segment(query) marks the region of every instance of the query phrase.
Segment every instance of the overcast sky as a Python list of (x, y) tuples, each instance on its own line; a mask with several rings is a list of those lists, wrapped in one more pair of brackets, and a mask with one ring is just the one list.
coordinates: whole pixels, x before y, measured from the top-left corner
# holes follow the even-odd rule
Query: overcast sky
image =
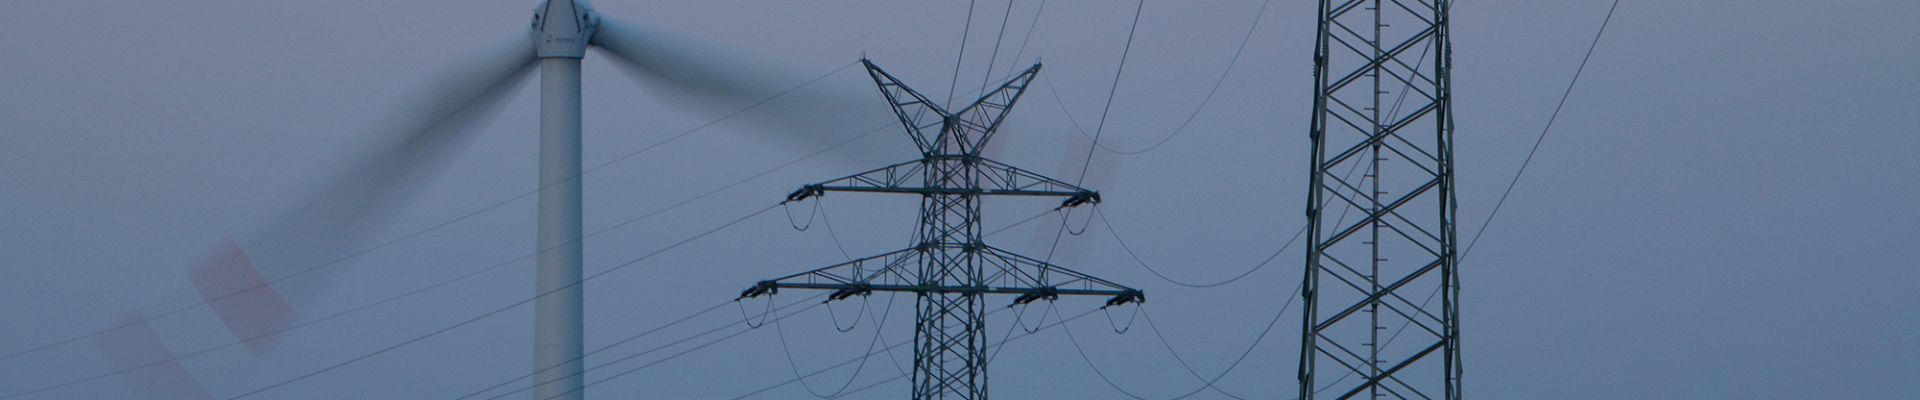
[[(1914, 393), (1920, 334), (1920, 207), (1919, 114), (1920, 1), (1625, 1), (1531, 168), (1463, 268), (1465, 391), (1483, 398), (1904, 398)], [(151, 315), (201, 301), (186, 273), (217, 244), (283, 212), (391, 133), (379, 129), (435, 76), (506, 40), (523, 40), (529, 1), (254, 1), (14, 1), (0, 17), (0, 284), (0, 354), (29, 349), (114, 326), (131, 310)], [(1156, 150), (1131, 156), (1096, 151), (1088, 186), (1101, 190), (1112, 227), (1148, 262), (1177, 279), (1212, 282), (1239, 274), (1276, 250), (1303, 222), (1314, 4), (1305, 0), (1273, 0), (1225, 84), (1187, 130)], [(768, 212), (587, 283), (587, 346), (593, 349), (727, 301), (755, 281), (845, 260), (902, 247), (916, 219), (914, 200), (838, 193), (823, 200), (827, 229), (794, 230), (812, 207)], [(1609, 1), (1468, 0), (1454, 8), (1455, 85), (1462, 234), (1477, 230), (1537, 136), (1605, 14)], [(865, 55), (932, 97), (948, 96), (969, 8), (965, 1), (600, 1), (601, 13), (735, 49), (804, 78), (828, 73)], [(1042, 58), (1045, 82), (1023, 97), (1005, 129), (1002, 161), (1071, 179), (1088, 145), (1072, 129), (1097, 125), (1126, 38), (1133, 2), (1054, 1), (1046, 5), (1023, 56), (1013, 59), (1039, 2), (1015, 0), (997, 57), (993, 52), (1007, 3), (979, 1), (958, 73), (960, 93)], [(853, 93), (858, 107), (785, 123), (755, 113), (807, 107), (778, 102), (586, 175), (586, 230), (607, 228), (768, 170), (889, 122), (867, 76), (854, 67), (833, 74), (802, 91)], [(862, 307), (858, 300), (816, 309), (590, 388), (592, 397), (735, 398), (911, 337), (911, 298), (901, 296), (875, 339), (873, 316), (842, 334)], [(186, 359), (182, 365), (216, 398), (234, 396), (451, 325), (532, 296), (530, 261), (293, 331), (262, 355), (235, 347)], [(1260, 0), (1148, 2), (1100, 143), (1122, 150), (1145, 148), (1168, 135), (1205, 97), (1254, 19)], [(1297, 246), (1240, 282), (1213, 289), (1177, 288), (1136, 265), (1098, 221), (1082, 236), (1067, 236), (1056, 261), (1148, 292), (1145, 311), (1182, 358), (1207, 377), (1229, 366), (1274, 319), (1302, 274)], [(1067, 324), (1087, 359), (1059, 328), (1014, 341), (992, 363), (992, 392), (1000, 398), (1125, 399), (1107, 383), (1154, 400), (1187, 393), (1200, 385), (1142, 322), (1122, 335), (1098, 312)], [(531, 310), (524, 307), (259, 395), (263, 398), (454, 398), (526, 372), (531, 364)], [(343, 263), (334, 279), (276, 285), (311, 317), (353, 308), (525, 255), (533, 250), (533, 201), (520, 200)], [(605, 270), (776, 203), (797, 186), (916, 157), (905, 135), (889, 130), (586, 241), (587, 273)], [(535, 188), (537, 93), (529, 83), (418, 198), (362, 248), (432, 227)], [(585, 62), (585, 163), (599, 165), (722, 116), (745, 103), (692, 108), (656, 83), (636, 81), (596, 53)], [(1297, 304), (1218, 387), (1249, 398), (1292, 398), (1299, 340)], [(109, 372), (108, 359), (89, 339), (0, 361), (0, 396)], [(168, 350), (185, 354), (237, 340), (203, 307), (151, 322)], [(814, 377), (805, 382), (820, 395), (898, 377), (911, 346)], [(730, 305), (588, 359), (591, 367), (742, 319), (743, 311)], [(1054, 215), (989, 238), (1001, 247), (1043, 255), (1061, 222)], [(131, 398), (131, 385), (111, 377), (28, 398)], [(998, 227), (1048, 210), (1051, 201), (1013, 199), (987, 207), (987, 226)], [(589, 380), (657, 361), (717, 334), (596, 371)], [(908, 381), (897, 379), (847, 398), (901, 398)], [(1062, 316), (1096, 309), (1099, 298), (1058, 301)], [(989, 317), (995, 343), (1016, 323), (1004, 312)], [(755, 398), (812, 398), (796, 383)], [(866, 303), (875, 315), (889, 309), (884, 293)], [(775, 303), (802, 302), (807, 293), (785, 292)]]

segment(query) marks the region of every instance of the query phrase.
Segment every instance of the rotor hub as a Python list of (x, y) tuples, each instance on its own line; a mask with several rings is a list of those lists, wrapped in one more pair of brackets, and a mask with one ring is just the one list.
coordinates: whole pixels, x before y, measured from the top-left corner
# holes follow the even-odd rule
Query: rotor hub
[(586, 0), (547, 0), (536, 7), (531, 25), (534, 44), (539, 58), (583, 58), (590, 40), (599, 25), (598, 18)]

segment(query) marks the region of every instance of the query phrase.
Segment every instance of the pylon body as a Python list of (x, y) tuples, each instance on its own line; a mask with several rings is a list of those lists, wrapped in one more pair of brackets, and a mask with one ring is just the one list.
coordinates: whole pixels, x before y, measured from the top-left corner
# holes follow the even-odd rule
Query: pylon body
[(1319, 1), (1315, 62), (1315, 84), (1308, 208), (1309, 240), (1302, 293), (1305, 305), (1299, 366), (1300, 398), (1371, 398), (1458, 399), (1460, 395), (1456, 205), (1454, 183), (1448, 19), (1449, 0), (1359, 1)]
[(921, 152), (922, 158), (807, 186), (789, 196), (789, 203), (835, 191), (921, 195), (922, 212), (913, 247), (762, 282), (743, 292), (742, 298), (774, 293), (783, 288), (832, 290), (829, 302), (879, 291), (909, 292), (916, 294), (916, 319), (912, 399), (974, 400), (988, 398), (984, 294), (1014, 294), (1013, 304), (1054, 299), (1061, 295), (1108, 295), (1108, 306), (1144, 301), (1143, 292), (985, 244), (981, 227), (981, 200), (986, 196), (1064, 196), (1063, 208), (1099, 202), (1099, 193), (981, 157), (980, 152), (1040, 68), (1036, 65), (961, 110), (950, 112), (902, 84), (870, 62), (864, 63)]

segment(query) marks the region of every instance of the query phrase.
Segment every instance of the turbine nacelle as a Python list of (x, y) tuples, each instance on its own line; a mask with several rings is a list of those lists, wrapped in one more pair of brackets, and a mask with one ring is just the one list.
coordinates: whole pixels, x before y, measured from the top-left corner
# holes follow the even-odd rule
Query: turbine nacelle
[(535, 8), (531, 26), (535, 49), (539, 58), (583, 58), (590, 41), (599, 26), (599, 19), (586, 0), (550, 0), (543, 2)]

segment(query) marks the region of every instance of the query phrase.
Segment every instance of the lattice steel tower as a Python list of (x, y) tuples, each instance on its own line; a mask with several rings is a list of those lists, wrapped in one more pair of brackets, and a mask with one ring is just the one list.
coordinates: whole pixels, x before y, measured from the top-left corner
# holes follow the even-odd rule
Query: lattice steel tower
[(913, 247), (757, 283), (741, 294), (741, 299), (775, 293), (782, 288), (832, 290), (828, 302), (879, 291), (910, 292), (916, 294), (917, 322), (914, 339), (912, 399), (987, 399), (985, 305), (981, 296), (992, 293), (1015, 294), (1013, 304), (1055, 299), (1061, 295), (1108, 295), (1107, 307), (1145, 300), (1141, 291), (987, 245), (982, 241), (981, 216), (982, 195), (1064, 196), (1062, 208), (1100, 202), (1099, 193), (981, 157), (980, 152), (1040, 68), (1038, 63), (959, 111), (950, 112), (906, 86), (868, 60), (862, 61), (922, 154), (919, 159), (806, 186), (788, 196), (788, 203), (834, 191), (912, 194), (921, 196), (922, 209)]
[(1312, 161), (1307, 214), (1310, 232), (1303, 287), (1305, 310), (1299, 368), (1300, 399), (1314, 399), (1318, 393), (1337, 398), (1460, 398), (1460, 369), (1458, 338), (1458, 288), (1450, 83), (1449, 0), (1321, 0), (1314, 62), (1315, 98), (1311, 132)]

